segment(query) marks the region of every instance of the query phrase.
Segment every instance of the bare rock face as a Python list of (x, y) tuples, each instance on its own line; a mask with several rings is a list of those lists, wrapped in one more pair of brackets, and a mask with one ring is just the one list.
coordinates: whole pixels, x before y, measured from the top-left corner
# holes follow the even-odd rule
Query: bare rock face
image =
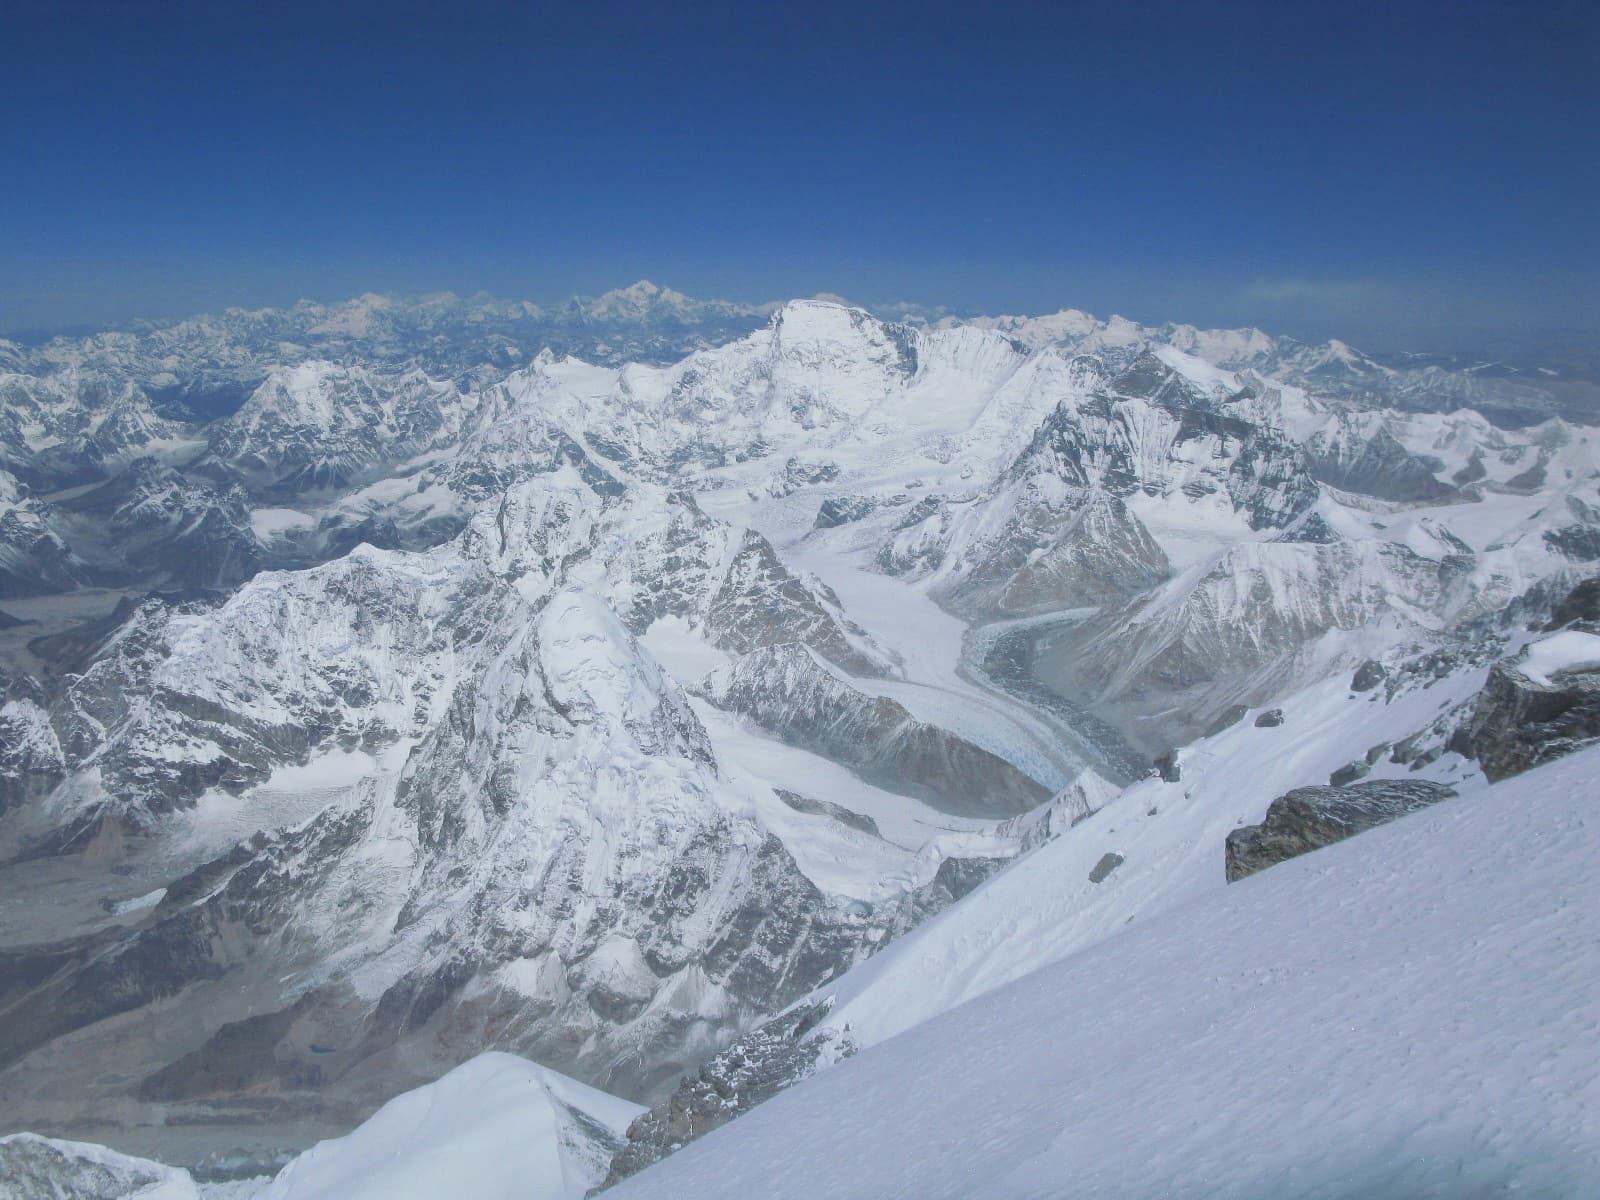
[(1555, 606), (1546, 629), (1553, 630), (1578, 622), (1600, 627), (1600, 575), (1586, 580), (1576, 586)]
[(1229, 834), (1226, 844), (1226, 877), (1230, 883), (1275, 864), (1344, 839), (1455, 795), (1455, 790), (1436, 782), (1408, 781), (1370, 781), (1345, 787), (1317, 786), (1296, 789), (1273, 801), (1261, 825), (1241, 827)]
[(1383, 683), (1387, 676), (1386, 670), (1381, 663), (1374, 660), (1367, 660), (1359, 666), (1352, 679), (1351, 690), (1358, 693), (1370, 691)]
[(261, 566), (261, 548), (250, 528), (250, 499), (240, 486), (216, 487), (189, 478), (149, 457), (137, 459), (111, 481), (62, 502), (61, 508), (107, 532), (110, 545), (100, 547), (97, 557), (105, 561), (104, 570), (113, 578), (158, 580), (166, 587), (201, 588), (231, 588), (252, 575)]
[(55, 528), (60, 515), (54, 507), (30, 495), (26, 486), (5, 470), (0, 469), (0, 598), (11, 599), (57, 591), (67, 591), (96, 581), (93, 569), (73, 552)]
[(1367, 431), (1353, 419), (1312, 437), (1304, 449), (1313, 476), (1340, 489), (1392, 500), (1407, 501), (1436, 500), (1451, 493), (1450, 487), (1436, 479), (1437, 460), (1428, 461), (1406, 450), (1386, 424), (1381, 423)]
[(845, 669), (860, 675), (882, 674), (883, 664), (865, 648), (866, 634), (844, 623), (828, 600), (786, 569), (768, 541), (753, 531), (746, 531), (719, 589), (712, 598), (704, 621), (708, 632), (719, 646), (740, 654), (787, 640), (803, 640)]
[(1450, 748), (1477, 760), (1491, 782), (1501, 780), (1600, 740), (1600, 669), (1556, 672), (1547, 679), (1532, 678), (1510, 663), (1499, 663), (1491, 671), (1470, 718), (1451, 741)]
[[(1526, 650), (1528, 658), (1495, 663), (1467, 721), (1456, 731), (1447, 748), (1478, 760), (1490, 781), (1500, 780), (1600, 740), (1600, 665), (1595, 664), (1594, 637), (1600, 634), (1600, 576), (1579, 582), (1555, 605), (1543, 631), (1554, 634), (1549, 646), (1538, 640)], [(1565, 642), (1566, 652), (1551, 649)]]

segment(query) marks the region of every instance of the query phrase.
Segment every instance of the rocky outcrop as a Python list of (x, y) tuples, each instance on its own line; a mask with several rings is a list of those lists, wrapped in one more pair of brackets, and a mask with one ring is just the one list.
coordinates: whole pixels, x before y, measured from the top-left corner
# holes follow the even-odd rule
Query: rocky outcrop
[(1506, 778), (1600, 740), (1600, 668), (1557, 672), (1544, 679), (1531, 678), (1512, 663), (1499, 663), (1492, 669), (1470, 717), (1450, 742), (1450, 748), (1477, 761), (1491, 782)]
[(1579, 622), (1600, 627), (1600, 575), (1579, 583), (1555, 606), (1546, 629), (1552, 631)]
[(824, 1055), (832, 1062), (855, 1052), (849, 1039), (828, 1028), (808, 1038), (832, 1009), (831, 998), (800, 1004), (748, 1034), (683, 1081), (667, 1100), (636, 1119), (628, 1128), (627, 1143), (613, 1160), (610, 1171), (599, 1192), (611, 1187), (708, 1132), (727, 1123), (814, 1072)]
[(53, 507), (33, 498), (6, 472), (0, 470), (0, 598), (11, 599), (74, 589), (99, 581), (96, 571), (71, 549), (55, 527), (57, 515)]
[(1296, 789), (1273, 801), (1262, 824), (1236, 829), (1227, 837), (1225, 867), (1227, 881), (1233, 882), (1285, 860), (1329, 845), (1455, 795), (1454, 789), (1434, 782), (1408, 781), (1371, 781), (1344, 787), (1316, 786)]
[(1121, 854), (1113, 852), (1106, 852), (1089, 872), (1089, 882), (1097, 884), (1102, 882), (1112, 874), (1126, 860)]
[(1019, 501), (1005, 530), (962, 567), (960, 582), (937, 589), (940, 600), (955, 611), (973, 614), (1025, 615), (1117, 601), (1160, 583), (1170, 571), (1166, 557), (1149, 533), (1119, 498), (1102, 495), (1052, 497), (1030, 494)]
[(1366, 660), (1357, 669), (1352, 678), (1351, 691), (1359, 693), (1370, 691), (1382, 684), (1388, 676), (1382, 663), (1375, 660)]
[(830, 529), (865, 519), (883, 507), (893, 507), (903, 505), (910, 501), (904, 494), (886, 497), (861, 496), (857, 495), (830, 497), (820, 503), (813, 525), (813, 529)]
[(705, 627), (714, 643), (734, 653), (743, 653), (782, 642), (803, 641), (846, 670), (859, 675), (883, 674), (883, 661), (872, 653), (864, 631), (848, 626), (829, 598), (788, 571), (764, 537), (747, 530), (706, 613)]
[(873, 818), (855, 812), (837, 804), (805, 795), (789, 789), (775, 788), (774, 793), (789, 807), (800, 812), (825, 817), (875, 837), (881, 836), (879, 829)]

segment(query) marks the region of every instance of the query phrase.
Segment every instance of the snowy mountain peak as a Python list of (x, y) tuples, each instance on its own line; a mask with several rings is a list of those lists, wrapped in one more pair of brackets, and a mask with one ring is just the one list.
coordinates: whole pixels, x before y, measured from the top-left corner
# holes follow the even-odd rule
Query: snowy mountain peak
[(821, 348), (859, 342), (878, 343), (883, 340), (883, 323), (865, 310), (829, 300), (802, 299), (787, 302), (773, 316), (771, 325), (777, 339), (787, 347), (814, 345)]
[(482, 1200), (577, 1200), (602, 1179), (628, 1123), (643, 1109), (513, 1055), (491, 1052), (473, 1058), (434, 1082), (396, 1097), (348, 1136), (320, 1143), (290, 1162), (260, 1195), (259, 1200), (435, 1200), (451, 1194)]

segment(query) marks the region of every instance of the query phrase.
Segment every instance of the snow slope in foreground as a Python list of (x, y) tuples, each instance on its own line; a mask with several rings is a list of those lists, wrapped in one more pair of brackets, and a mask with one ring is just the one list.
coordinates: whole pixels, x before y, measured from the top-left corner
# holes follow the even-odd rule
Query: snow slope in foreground
[(320, 1143), (290, 1162), (261, 1195), (261, 1200), (445, 1200), (449, 1197), (495, 1200), (579, 1200), (602, 1179), (627, 1125), (643, 1109), (510, 1054), (488, 1052), (466, 1062), (430, 1085), (399, 1095), (346, 1137)]
[(861, 1053), (696, 1142), (607, 1195), (623, 1200), (664, 1197), (867, 1200), (1006, 1197), (1443, 1197), (1600, 1195), (1600, 943), (1592, 921), (1600, 906), (1600, 811), (1596, 811), (1597, 748), (1286, 863), (1149, 921)]

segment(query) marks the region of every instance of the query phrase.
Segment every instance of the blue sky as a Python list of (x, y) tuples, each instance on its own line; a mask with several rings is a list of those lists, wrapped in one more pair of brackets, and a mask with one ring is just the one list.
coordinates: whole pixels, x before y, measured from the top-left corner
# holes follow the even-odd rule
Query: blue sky
[(383, 290), (477, 292), (546, 300), (649, 278), (694, 294), (754, 301), (828, 291), (866, 302), (912, 301), (969, 310), (1039, 311), (1062, 307), (1392, 343), (1443, 344), (1491, 326), (1531, 330), (1600, 326), (1600, 6), (1590, 3), (1098, 4), (514, 4), (474, 0), (421, 4), (5, 0), (0, 18), (0, 329), (105, 322)]

